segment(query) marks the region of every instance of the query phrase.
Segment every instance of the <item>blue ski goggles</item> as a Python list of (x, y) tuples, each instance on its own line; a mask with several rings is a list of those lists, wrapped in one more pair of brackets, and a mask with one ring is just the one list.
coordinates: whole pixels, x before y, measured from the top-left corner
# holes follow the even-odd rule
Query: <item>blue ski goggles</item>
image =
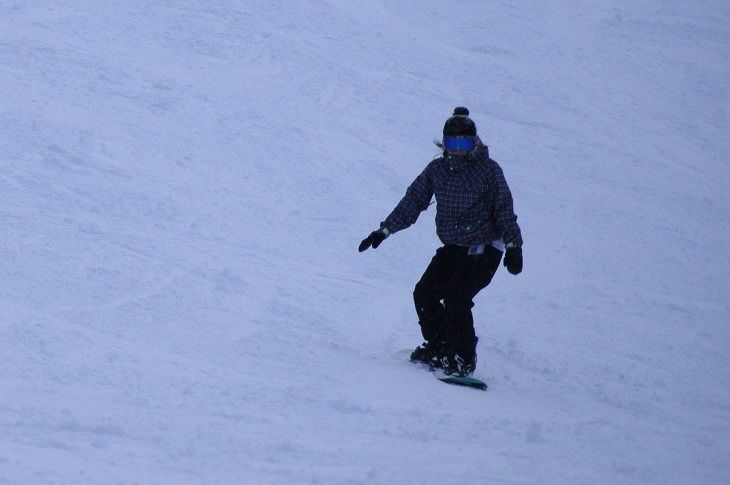
[(464, 153), (467, 153), (472, 150), (475, 146), (475, 141), (474, 137), (458, 137), (448, 136), (443, 138), (443, 145), (446, 151), (451, 153), (453, 152), (460, 151)]

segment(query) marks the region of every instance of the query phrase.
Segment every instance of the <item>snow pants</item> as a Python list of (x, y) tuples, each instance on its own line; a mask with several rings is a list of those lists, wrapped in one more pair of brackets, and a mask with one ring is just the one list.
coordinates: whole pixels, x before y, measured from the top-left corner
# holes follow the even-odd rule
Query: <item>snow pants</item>
[(414, 301), (424, 339), (429, 342), (446, 342), (449, 355), (458, 354), (464, 358), (469, 358), (474, 355), (477, 341), (475, 334), (471, 309), (474, 305), (473, 298), (490, 283), (499, 266), (503, 252), (491, 246), (486, 246), (482, 254), (468, 255), (469, 248), (455, 245), (445, 245), (438, 250), (414, 290)]

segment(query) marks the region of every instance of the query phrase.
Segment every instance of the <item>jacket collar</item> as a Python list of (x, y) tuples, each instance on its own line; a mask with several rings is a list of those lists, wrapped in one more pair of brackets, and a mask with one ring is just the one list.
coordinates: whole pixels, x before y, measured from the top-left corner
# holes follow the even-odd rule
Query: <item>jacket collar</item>
[(450, 171), (454, 172), (458, 172), (479, 160), (488, 159), (489, 157), (488, 149), (486, 145), (476, 147), (471, 153), (464, 156), (454, 157), (444, 154), (444, 160), (448, 163)]

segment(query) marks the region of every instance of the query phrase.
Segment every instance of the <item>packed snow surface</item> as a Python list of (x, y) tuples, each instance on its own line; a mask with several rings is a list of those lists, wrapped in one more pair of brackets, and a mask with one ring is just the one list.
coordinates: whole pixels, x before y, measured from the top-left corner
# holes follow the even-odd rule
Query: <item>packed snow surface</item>
[[(0, 1), (0, 483), (728, 483), (730, 479), (730, 93), (730, 2), (718, 1), (485, 1), (387, 0), (320, 2), (255, 0), (95, 1)], [(466, 105), (511, 186), (525, 241), (525, 271), (515, 278), (502, 269), (476, 300), (475, 319), (480, 342), (477, 375), (489, 383), (487, 392), (448, 386), (395, 355), (421, 342), (411, 292), (438, 245), (431, 207), (413, 227), (386, 240), (379, 249), (359, 254), (356, 246), (394, 207), (409, 184), (437, 152), (431, 141), (457, 105)]]

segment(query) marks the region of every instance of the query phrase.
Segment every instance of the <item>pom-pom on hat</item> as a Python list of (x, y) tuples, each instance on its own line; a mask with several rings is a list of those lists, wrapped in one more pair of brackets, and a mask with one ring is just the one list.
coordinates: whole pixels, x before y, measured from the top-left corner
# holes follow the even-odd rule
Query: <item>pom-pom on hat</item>
[(443, 130), (443, 137), (450, 136), (477, 136), (476, 124), (469, 118), (469, 110), (465, 107), (456, 107), (453, 112), (453, 115), (445, 123)]

